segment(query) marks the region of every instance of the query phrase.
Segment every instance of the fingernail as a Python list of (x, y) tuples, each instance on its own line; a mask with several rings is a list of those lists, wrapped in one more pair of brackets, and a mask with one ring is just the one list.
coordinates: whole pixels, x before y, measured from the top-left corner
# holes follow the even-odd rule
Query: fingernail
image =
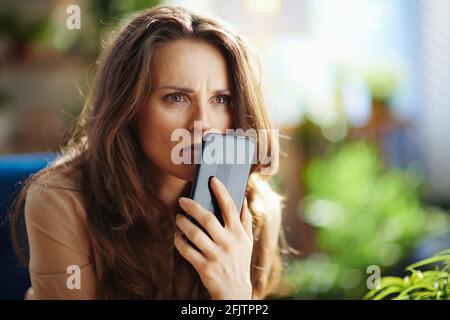
[(179, 200), (180, 205), (182, 205), (186, 203), (187, 199), (188, 198), (182, 197), (180, 197)]
[(212, 178), (212, 183), (217, 184), (221, 183), (220, 182), (218, 178), (214, 176)]

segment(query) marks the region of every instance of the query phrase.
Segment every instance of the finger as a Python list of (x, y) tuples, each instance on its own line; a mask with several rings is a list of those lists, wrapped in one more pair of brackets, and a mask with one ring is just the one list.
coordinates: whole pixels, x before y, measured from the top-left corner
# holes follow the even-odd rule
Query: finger
[(230, 227), (238, 225), (240, 223), (239, 219), (239, 215), (234, 202), (225, 186), (216, 176), (211, 179), (211, 185), (215, 196), (219, 205), (226, 226), (230, 226)]
[(213, 240), (214, 242), (219, 243), (224, 240), (223, 229), (224, 229), (215, 215), (201, 206), (199, 203), (189, 198), (182, 197), (178, 200), (182, 209), (199, 223), (206, 231)]
[(241, 217), (242, 225), (246, 233), (252, 241), (253, 237), (252, 217), (248, 207), (248, 203), (246, 197), (244, 197), (244, 200), (241, 213)]
[(179, 232), (177, 231), (174, 235), (174, 244), (176, 248), (179, 252), (182, 257), (183, 257), (195, 267), (196, 269), (206, 261), (204, 256), (198, 251), (196, 250), (184, 240)]
[(205, 256), (212, 257), (216, 251), (215, 245), (212, 241), (201, 229), (182, 214), (178, 214), (176, 218), (176, 223), (178, 227), (186, 236)]

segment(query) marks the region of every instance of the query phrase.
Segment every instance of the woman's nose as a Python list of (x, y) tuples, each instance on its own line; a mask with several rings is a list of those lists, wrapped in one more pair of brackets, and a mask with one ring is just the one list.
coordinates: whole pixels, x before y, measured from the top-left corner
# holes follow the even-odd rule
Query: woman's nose
[(208, 105), (199, 103), (195, 107), (195, 111), (191, 120), (191, 125), (192, 129), (200, 130), (203, 132), (202, 133), (211, 129), (211, 123), (210, 118), (209, 120), (210, 115), (207, 108), (207, 106)]

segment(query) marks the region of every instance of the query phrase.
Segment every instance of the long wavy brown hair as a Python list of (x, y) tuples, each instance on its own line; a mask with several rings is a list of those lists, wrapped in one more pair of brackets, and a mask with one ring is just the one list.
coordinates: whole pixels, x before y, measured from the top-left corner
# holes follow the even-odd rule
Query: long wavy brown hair
[[(253, 52), (245, 40), (226, 25), (218, 20), (180, 7), (159, 6), (138, 13), (126, 24), (102, 53), (92, 88), (71, 138), (63, 148), (59, 159), (27, 180), (12, 208), (11, 219), (13, 242), (17, 253), (26, 264), (29, 257), (23, 222), (23, 208), (28, 187), (39, 176), (62, 166), (79, 170), (82, 177), (80, 186), (87, 215), (88, 227), (92, 248), (93, 263), (98, 280), (98, 298), (167, 298), (161, 293), (166, 291), (163, 274), (169, 272), (155, 262), (156, 248), (161, 248), (163, 243), (173, 240), (173, 230), (165, 228), (170, 214), (145, 178), (148, 163), (139, 144), (135, 130), (135, 120), (139, 110), (149, 98), (152, 71), (151, 66), (152, 56), (159, 45), (180, 39), (191, 39), (205, 41), (220, 49), (226, 59), (232, 80), (234, 127), (245, 129), (266, 129), (266, 136), (258, 141), (258, 150), (264, 150), (277, 160), (278, 150), (273, 147), (273, 132), (265, 108), (261, 91), (258, 66)], [(267, 230), (269, 216), (275, 217), (275, 227), (280, 218), (282, 198), (270, 188), (267, 180), (270, 176), (261, 174), (262, 165), (259, 161), (252, 169), (247, 188), (247, 197), (254, 224), (254, 245), (251, 274), (254, 298), (263, 298), (270, 294), (279, 282), (282, 266), (279, 243), (273, 251), (266, 248)]]

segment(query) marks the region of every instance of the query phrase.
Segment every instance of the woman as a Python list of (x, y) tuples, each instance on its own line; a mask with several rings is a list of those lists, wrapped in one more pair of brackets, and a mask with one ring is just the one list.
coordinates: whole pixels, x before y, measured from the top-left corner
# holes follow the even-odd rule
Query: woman
[[(195, 174), (195, 166), (187, 164), (176, 165), (171, 159), (171, 151), (176, 142), (171, 141), (171, 132), (180, 128), (194, 132), (194, 122), (201, 123), (201, 134), (214, 130), (222, 132), (234, 128), (268, 130), (267, 139), (258, 140), (258, 148), (277, 153), (271, 146), (271, 130), (248, 47), (243, 39), (215, 20), (179, 7), (161, 6), (141, 12), (124, 27), (101, 57), (93, 89), (79, 120), (75, 134), (59, 159), (28, 180), (17, 200), (13, 217), (13, 235), (17, 251), (28, 259), (34, 299), (45, 299), (260, 299), (265, 297), (276, 287), (281, 271), (280, 251), (278, 245), (281, 215), (281, 197), (272, 191), (262, 174), (263, 165), (258, 163), (252, 167), (242, 212), (237, 212), (224, 185), (217, 181), (211, 183), (226, 222), (223, 227), (214, 215), (193, 201), (185, 198)], [(180, 207), (204, 226), (210, 237), (180, 213)], [(24, 216), (28, 247), (21, 245), (21, 220)], [(179, 233), (184, 233), (198, 248), (183, 240)]]

